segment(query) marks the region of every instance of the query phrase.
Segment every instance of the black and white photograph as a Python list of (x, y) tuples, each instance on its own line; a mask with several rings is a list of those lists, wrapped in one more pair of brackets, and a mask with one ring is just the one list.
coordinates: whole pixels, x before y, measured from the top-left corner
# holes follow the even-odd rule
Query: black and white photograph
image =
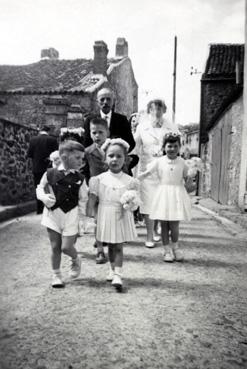
[(247, 369), (247, 76), (247, 0), (0, 0), (1, 53), (0, 58), (0, 369)]

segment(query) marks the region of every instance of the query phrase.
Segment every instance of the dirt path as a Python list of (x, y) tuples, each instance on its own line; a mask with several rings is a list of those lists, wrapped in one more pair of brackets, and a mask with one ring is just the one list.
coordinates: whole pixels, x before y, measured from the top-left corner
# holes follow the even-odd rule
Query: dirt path
[[(0, 251), (1, 303), (0, 307), (1, 317), (0, 369), (153, 369), (157, 368), (206, 369), (224, 369), (247, 368), (247, 251), (246, 242), (230, 235), (206, 215), (194, 208), (194, 219), (191, 223), (183, 224), (181, 228), (181, 242), (184, 248), (186, 259), (183, 263), (168, 264), (163, 262), (161, 245), (152, 250), (143, 247), (144, 229), (139, 229), (140, 236), (137, 242), (125, 247), (124, 277), (126, 289), (122, 294), (117, 293), (105, 280), (107, 265), (96, 265), (94, 260), (93, 237), (89, 236), (79, 239), (77, 245), (83, 259), (83, 271), (79, 280), (72, 282), (68, 282), (65, 289), (55, 290), (49, 286), (50, 278), (49, 246), (45, 231), (40, 225), (40, 216), (29, 215), (0, 229)], [(63, 271), (65, 276), (69, 267), (69, 259), (63, 257)]]

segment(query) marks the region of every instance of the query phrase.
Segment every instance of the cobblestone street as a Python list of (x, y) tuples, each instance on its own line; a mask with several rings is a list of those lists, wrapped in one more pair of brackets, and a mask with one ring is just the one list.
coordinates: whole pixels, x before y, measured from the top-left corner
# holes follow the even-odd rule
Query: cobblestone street
[[(145, 236), (144, 228), (138, 228), (139, 237), (136, 242), (125, 246), (124, 271), (125, 291), (118, 294), (105, 279), (108, 270), (107, 265), (96, 265), (92, 234), (78, 238), (77, 248), (82, 258), (82, 272), (80, 278), (75, 281), (68, 280), (65, 289), (51, 289), (50, 284), (51, 277), (50, 264), (50, 251), (46, 230), (40, 224), (40, 216), (31, 214), (10, 222), (0, 229), (1, 291), (1, 316), (0, 369), (173, 369), (228, 369), (247, 368), (247, 249), (246, 240), (230, 234), (208, 215), (195, 207), (193, 211), (194, 217), (192, 221), (181, 225), (181, 242), (185, 255), (185, 261), (181, 263), (164, 263), (162, 259), (162, 248), (160, 243), (154, 250), (143, 247)], [(69, 269), (69, 259), (64, 256), (62, 262), (62, 270), (65, 277)]]

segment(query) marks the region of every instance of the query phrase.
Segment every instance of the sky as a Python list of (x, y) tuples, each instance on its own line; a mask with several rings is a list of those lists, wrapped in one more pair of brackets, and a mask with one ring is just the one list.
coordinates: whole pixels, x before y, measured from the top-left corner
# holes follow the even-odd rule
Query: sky
[[(171, 120), (172, 112), (173, 88), (174, 37), (177, 37), (176, 123), (181, 124), (195, 123), (199, 122), (200, 103), (200, 86), (201, 72), (204, 71), (210, 43), (244, 43), (244, 26), (245, 0), (240, 0), (0, 0), (0, 25), (1, 43), (0, 64), (27, 64), (39, 61), (41, 49), (52, 47), (58, 50), (61, 59), (93, 58), (93, 45), (96, 40), (104, 40), (108, 46), (109, 52), (108, 57), (114, 57), (117, 37), (125, 37), (129, 46), (129, 54), (139, 88), (139, 110), (144, 109), (148, 101), (154, 98), (160, 98), (164, 99), (168, 108), (167, 115)], [(190, 75), (192, 66), (197, 73)]]

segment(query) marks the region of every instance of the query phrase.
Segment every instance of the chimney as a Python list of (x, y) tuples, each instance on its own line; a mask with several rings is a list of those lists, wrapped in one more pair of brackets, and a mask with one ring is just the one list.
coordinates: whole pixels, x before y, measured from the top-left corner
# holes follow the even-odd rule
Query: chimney
[(105, 75), (107, 70), (107, 60), (108, 48), (105, 42), (103, 41), (95, 41), (94, 48), (94, 65), (93, 72), (96, 74), (101, 74)]
[(128, 43), (125, 38), (117, 38), (116, 49), (116, 57), (123, 57), (128, 56)]
[(41, 59), (52, 59), (52, 60), (60, 58), (59, 57), (59, 52), (54, 48), (50, 48), (46, 49), (42, 49), (41, 52)]

